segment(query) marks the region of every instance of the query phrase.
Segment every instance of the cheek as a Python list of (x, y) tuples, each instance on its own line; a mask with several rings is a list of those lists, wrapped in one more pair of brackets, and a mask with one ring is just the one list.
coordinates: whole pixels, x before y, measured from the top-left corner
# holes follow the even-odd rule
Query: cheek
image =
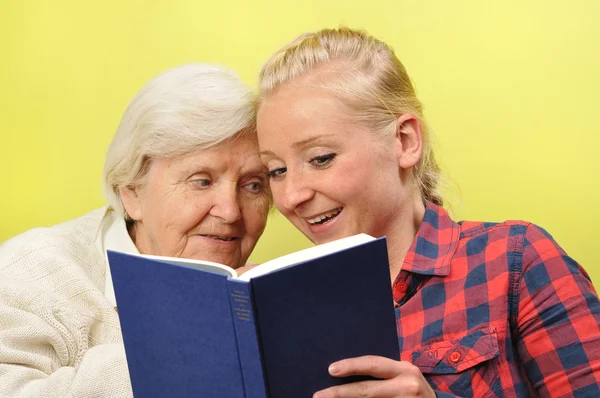
[(181, 204), (172, 210), (170, 217), (171, 222), (178, 231), (185, 233), (197, 226), (207, 215), (210, 210), (210, 206), (206, 201), (199, 199), (201, 200), (187, 201)]
[(335, 173), (329, 173), (326, 178), (322, 179), (320, 186), (325, 190), (332, 193), (332, 196), (341, 200), (352, 198), (363, 194), (369, 189), (368, 187), (373, 178), (370, 174), (367, 167), (362, 167), (360, 162), (347, 162), (337, 169)]
[(270, 190), (274, 206), (280, 212), (285, 215), (286, 213), (285, 206), (286, 198), (285, 194), (286, 190), (284, 181), (270, 181)]
[(260, 203), (252, 203), (248, 205), (244, 206), (244, 218), (246, 233), (250, 236), (256, 239), (261, 235), (264, 230), (266, 226), (267, 216), (269, 207), (268, 202), (265, 198), (264, 203), (261, 198)]
[(273, 199), (274, 204), (277, 209), (281, 212), (283, 213), (284, 208), (283, 210), (284, 198), (285, 200), (283, 185), (280, 183), (271, 183), (271, 192)]
[(165, 196), (157, 195), (150, 201), (146, 201), (144, 205), (144, 211), (142, 219), (144, 225), (155, 235), (161, 236), (169, 234), (173, 227), (175, 210), (174, 207), (167, 197), (166, 201), (164, 197)]

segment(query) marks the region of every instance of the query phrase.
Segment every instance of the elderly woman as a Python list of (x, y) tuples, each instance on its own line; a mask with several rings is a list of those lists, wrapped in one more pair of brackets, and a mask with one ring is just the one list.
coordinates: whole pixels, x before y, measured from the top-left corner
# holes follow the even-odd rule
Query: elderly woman
[(134, 98), (127, 109), (109, 149), (104, 170), (105, 190), (109, 205), (63, 224), (29, 231), (0, 245), (0, 397), (127, 397), (132, 395), (113, 290), (105, 255), (106, 249), (209, 260), (238, 268), (243, 267), (264, 229), (270, 201), (266, 171), (259, 158), (254, 128), (254, 98), (251, 90), (231, 72), (210, 65), (188, 65), (167, 71), (150, 81)]

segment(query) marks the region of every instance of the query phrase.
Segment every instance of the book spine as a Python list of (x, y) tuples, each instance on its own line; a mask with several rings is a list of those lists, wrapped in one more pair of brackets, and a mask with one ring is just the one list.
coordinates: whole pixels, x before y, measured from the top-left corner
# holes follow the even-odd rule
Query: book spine
[(268, 398), (266, 380), (264, 376), (260, 345), (260, 337), (255, 316), (252, 297), (251, 284), (252, 283), (233, 279), (229, 279), (228, 282), (232, 314), (234, 322), (240, 363), (246, 395), (245, 398)]

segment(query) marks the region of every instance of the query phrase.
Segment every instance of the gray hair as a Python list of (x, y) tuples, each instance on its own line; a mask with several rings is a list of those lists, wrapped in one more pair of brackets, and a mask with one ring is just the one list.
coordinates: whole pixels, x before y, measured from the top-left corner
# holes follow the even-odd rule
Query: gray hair
[(188, 64), (167, 71), (155, 77), (138, 92), (128, 106), (108, 150), (103, 171), (103, 190), (110, 206), (122, 215), (127, 218), (119, 193), (119, 188), (141, 183), (146, 175), (152, 158), (169, 158), (196, 150), (209, 148), (236, 136), (241, 132), (251, 132), (255, 130), (255, 95), (252, 89), (240, 80), (234, 72), (217, 66), (205, 64)]

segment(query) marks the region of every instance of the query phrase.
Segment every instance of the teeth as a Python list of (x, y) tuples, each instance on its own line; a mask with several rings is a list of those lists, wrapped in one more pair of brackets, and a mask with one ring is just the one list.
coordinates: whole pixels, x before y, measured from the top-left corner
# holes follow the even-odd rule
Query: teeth
[(319, 215), (311, 219), (309, 219), (306, 221), (310, 224), (314, 224), (333, 217), (337, 215), (342, 209), (341, 207), (330, 212), (327, 212), (321, 215)]

